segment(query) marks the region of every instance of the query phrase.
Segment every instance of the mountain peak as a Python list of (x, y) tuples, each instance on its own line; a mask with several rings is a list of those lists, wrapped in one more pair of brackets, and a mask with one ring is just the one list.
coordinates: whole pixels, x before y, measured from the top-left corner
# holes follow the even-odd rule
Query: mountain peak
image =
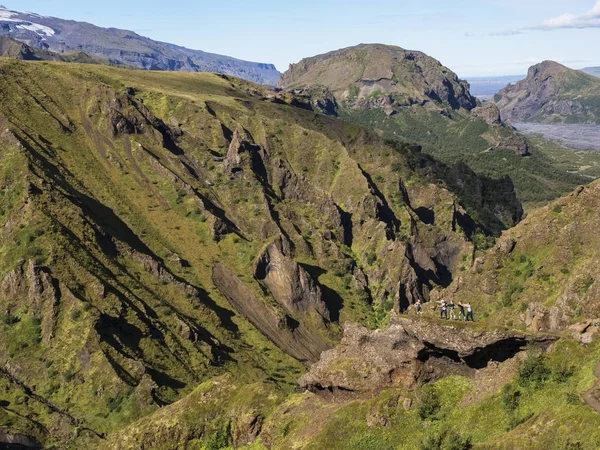
[(374, 44), (362, 44), (303, 59), (296, 64), (292, 64), (279, 80), (279, 86), (288, 89), (322, 87), (330, 91), (338, 101), (347, 103), (377, 100), (392, 96), (395, 102), (410, 104), (432, 103), (441, 106), (445, 105), (455, 109), (473, 109), (476, 105), (476, 100), (470, 95), (468, 83), (458, 79), (456, 74), (436, 60), (419, 51), (406, 50), (400, 47), (376, 43)]
[(500, 109), (504, 120), (515, 122), (561, 122), (600, 123), (600, 110), (597, 106), (600, 95), (600, 79), (580, 71), (571, 69), (554, 61), (546, 60), (529, 68), (527, 77), (514, 85), (509, 85), (503, 89), (495, 96), (494, 101)]
[(565, 66), (561, 64), (551, 60), (545, 60), (545, 61), (530, 67), (528, 71), (528, 76), (534, 76), (541, 73), (546, 74), (560, 73), (572, 70)]

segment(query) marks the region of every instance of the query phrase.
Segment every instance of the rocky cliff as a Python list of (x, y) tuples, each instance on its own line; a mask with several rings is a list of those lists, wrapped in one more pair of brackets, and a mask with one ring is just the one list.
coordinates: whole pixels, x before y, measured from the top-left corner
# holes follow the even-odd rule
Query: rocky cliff
[(494, 96), (493, 100), (500, 109), (503, 119), (512, 122), (573, 123), (599, 123), (600, 117), (600, 97), (598, 93), (600, 86), (600, 79), (580, 71), (570, 69), (553, 61), (545, 61), (530, 68), (526, 78), (513, 85), (509, 85)]
[(342, 340), (336, 348), (323, 353), (320, 360), (299, 380), (300, 386), (317, 392), (325, 390), (357, 394), (375, 393), (392, 386), (401, 386), (405, 389), (413, 389), (419, 384), (431, 382), (453, 375), (470, 377), (490, 364), (506, 362), (534, 342), (549, 344), (553, 342), (553, 338), (542, 337), (532, 338), (518, 333), (482, 332), (475, 333), (446, 326), (394, 316), (386, 329), (370, 331), (363, 327), (346, 323)]

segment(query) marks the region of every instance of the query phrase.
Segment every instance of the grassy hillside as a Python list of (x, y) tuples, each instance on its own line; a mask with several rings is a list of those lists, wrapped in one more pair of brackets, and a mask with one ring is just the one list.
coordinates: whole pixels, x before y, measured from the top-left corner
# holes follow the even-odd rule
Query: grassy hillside
[[(427, 299), (432, 288), (449, 283), (462, 255), (520, 219), (521, 210), (509, 183), (493, 181), (500, 189), (488, 193), (473, 172), (453, 170), (407, 146), (389, 144), (355, 126), (276, 101), (266, 89), (227, 76), (130, 71), (101, 66), (4, 60), (0, 62), (0, 89), (8, 94), (0, 98), (0, 226), (0, 423), (11, 433), (29, 435), (45, 446), (63, 448), (102, 447), (102, 437), (179, 399), (214, 377), (232, 374), (238, 384), (261, 383), (281, 397), (292, 391), (308, 360), (340, 339), (340, 324), (347, 320), (378, 326), (409, 297)], [(204, 439), (211, 435), (208, 428), (197, 437)]]
[(588, 183), (599, 176), (595, 168), (600, 161), (600, 156), (597, 152), (577, 151), (565, 149), (553, 143), (537, 138), (528, 138), (530, 155), (523, 157), (509, 149), (491, 148), (489, 142), (482, 137), (489, 128), (481, 119), (457, 116), (453, 121), (437, 114), (414, 110), (401, 112), (389, 118), (381, 111), (348, 111), (341, 114), (342, 118), (367, 128), (388, 139), (415, 142), (423, 146), (423, 151), (432, 155), (449, 164), (454, 164), (463, 161), (476, 172), (494, 178), (509, 176), (513, 182), (518, 196), (526, 210), (532, 210), (566, 194), (579, 185)]
[[(512, 360), (486, 367), (473, 377), (454, 375), (407, 390), (398, 387), (386, 389), (372, 396), (355, 395), (350, 392), (325, 395), (321, 393), (295, 393), (284, 398), (264, 386), (248, 386), (252, 395), (227, 378), (204, 384), (183, 400), (133, 424), (108, 439), (108, 448), (131, 449), (143, 444), (159, 449), (172, 448), (172, 443), (202, 448), (289, 449), (324, 450), (334, 448), (408, 450), (453, 449), (514, 449), (540, 450), (595, 449), (600, 443), (600, 414), (583, 402), (592, 391), (598, 396), (597, 368), (600, 355), (597, 341), (586, 348), (569, 339), (557, 343), (545, 356), (533, 346)], [(191, 411), (210, 412), (221, 411), (211, 421), (201, 426), (216, 430), (208, 442), (193, 438), (200, 426), (198, 419)], [(241, 420), (233, 412), (242, 410), (246, 419)], [(260, 430), (258, 439), (253, 439), (256, 430)]]
[(450, 291), (457, 301), (468, 300), (476, 304), (480, 317), (490, 323), (532, 330), (560, 331), (565, 329), (573, 323), (585, 320), (596, 321), (600, 314), (600, 304), (598, 300), (597, 277), (595, 269), (599, 252), (595, 229), (598, 218), (598, 205), (600, 184), (596, 181), (587, 187), (581, 187), (569, 195), (533, 212), (518, 226), (505, 233), (496, 246), (486, 254), (472, 262), (461, 278), (460, 288)]

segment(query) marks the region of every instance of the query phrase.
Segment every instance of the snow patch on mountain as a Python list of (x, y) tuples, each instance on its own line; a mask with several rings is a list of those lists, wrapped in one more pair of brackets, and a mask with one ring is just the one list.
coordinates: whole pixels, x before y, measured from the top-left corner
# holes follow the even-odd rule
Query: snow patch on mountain
[[(31, 31), (41, 36), (49, 37), (55, 35), (55, 30), (49, 27), (33, 22), (16, 18), (13, 17), (18, 17), (21, 13), (14, 11), (8, 10), (2, 6), (0, 6), (0, 23), (4, 22), (15, 23), (16, 28), (20, 30), (24, 30)], [(38, 15), (28, 14), (35, 17), (44, 18)]]
[(17, 29), (28, 30), (36, 33), (39, 35), (52, 36), (56, 33), (54, 30), (48, 27), (38, 24), (29, 22), (22, 24), (16, 25)]
[(18, 13), (6, 9), (2, 6), (0, 6), (0, 17), (1, 19), (5, 19), (13, 17), (18, 15)]

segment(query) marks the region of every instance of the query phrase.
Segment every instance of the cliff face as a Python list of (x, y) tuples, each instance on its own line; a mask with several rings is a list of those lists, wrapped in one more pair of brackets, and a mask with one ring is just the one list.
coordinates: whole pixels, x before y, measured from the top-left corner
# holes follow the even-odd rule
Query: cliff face
[(492, 101), (500, 108), (503, 120), (514, 122), (571, 123), (599, 123), (600, 117), (600, 96), (598, 92), (600, 85), (600, 79), (580, 71), (573, 70), (552, 61), (546, 61), (530, 68), (525, 79), (513, 85), (509, 85), (498, 93)]

